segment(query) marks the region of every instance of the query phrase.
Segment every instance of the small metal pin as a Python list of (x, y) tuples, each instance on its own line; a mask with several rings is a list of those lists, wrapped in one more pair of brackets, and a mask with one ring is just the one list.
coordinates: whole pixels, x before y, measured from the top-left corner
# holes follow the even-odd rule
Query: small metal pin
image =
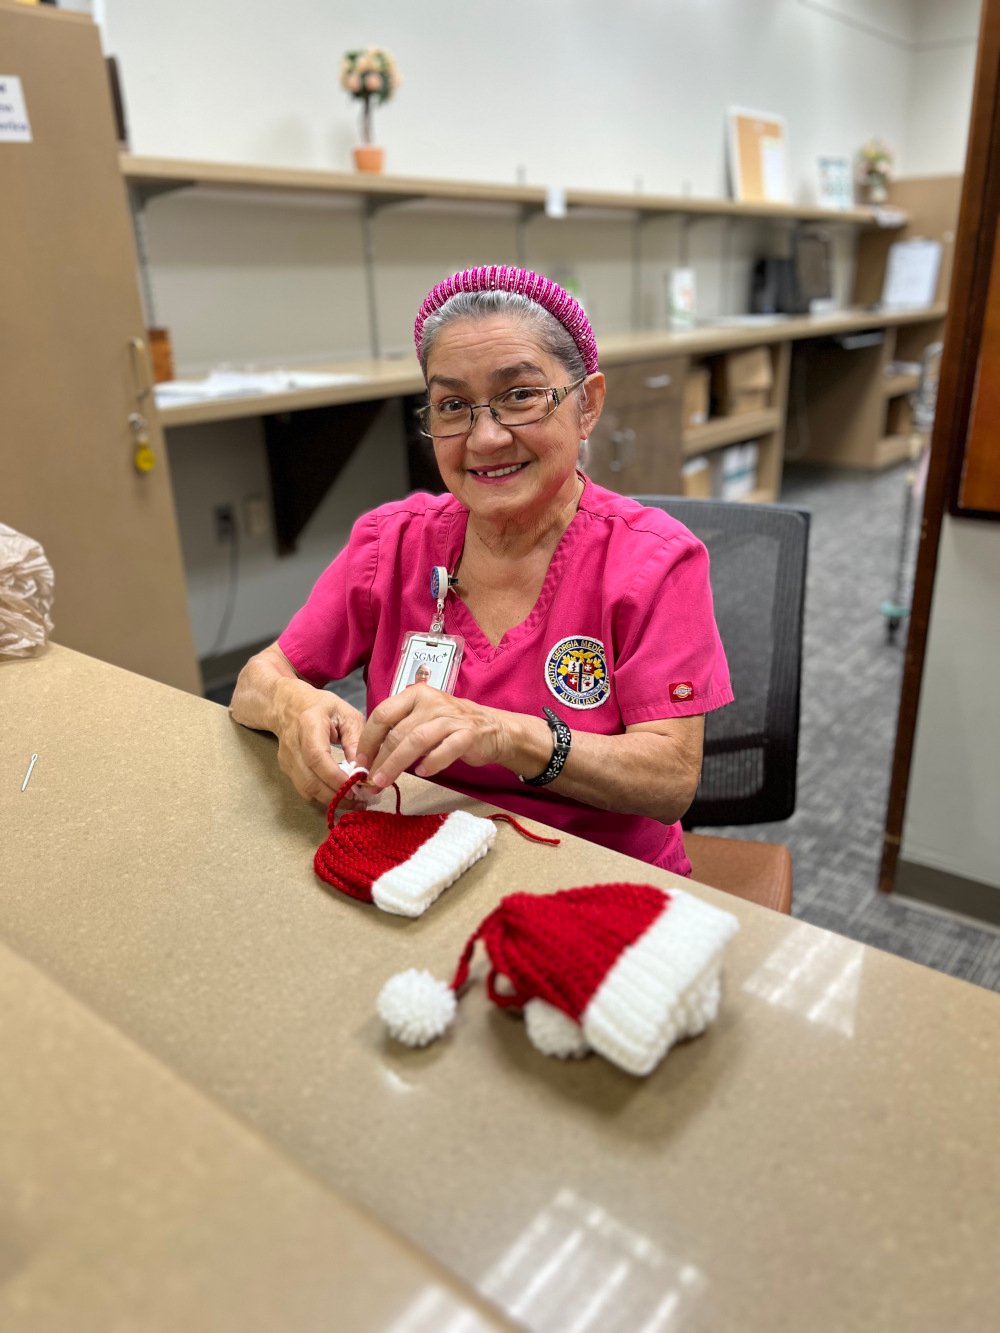
[(27, 786), (36, 762), (38, 758), (38, 754), (33, 754), (31, 757), (28, 769), (21, 787), (21, 791), (24, 792)]

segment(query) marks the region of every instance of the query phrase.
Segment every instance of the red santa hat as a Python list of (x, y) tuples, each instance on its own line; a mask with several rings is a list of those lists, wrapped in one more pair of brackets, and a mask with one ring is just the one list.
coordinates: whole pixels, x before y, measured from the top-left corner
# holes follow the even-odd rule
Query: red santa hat
[(448, 886), (491, 849), (496, 837), (496, 824), (463, 811), (422, 815), (400, 814), (398, 788), (396, 813), (354, 809), (336, 818), (337, 807), (348, 790), (368, 775), (362, 769), (346, 781), (331, 801), (327, 816), (329, 835), (314, 854), (314, 870), (319, 877), (338, 891), (394, 914), (412, 917), (420, 916)]
[(701, 1033), (717, 1014), (720, 995), (720, 968), (725, 945), (739, 927), (735, 917), (681, 890), (663, 890), (648, 884), (612, 883), (565, 890), (547, 895), (513, 894), (505, 897), (468, 940), (450, 985), (414, 968), (390, 978), (378, 997), (378, 1011), (392, 1036), (408, 1045), (423, 1046), (440, 1036), (455, 1018), (458, 991), (465, 984), (477, 941), (483, 941), (492, 966), (486, 982), (489, 997), (499, 1006), (522, 1009), (529, 1038), (541, 1052), (566, 1058), (594, 1050), (630, 1074), (648, 1075), (676, 1041)]
[(327, 814), (329, 833), (314, 855), (315, 874), (338, 891), (394, 914), (417, 918), (474, 863), (487, 854), (496, 840), (496, 820), (510, 822), (522, 836), (532, 841), (554, 845), (560, 840), (531, 832), (510, 815), (498, 814), (485, 819), (460, 810), (426, 815), (405, 815), (400, 812), (400, 791), (395, 785), (396, 813), (361, 809), (338, 815), (338, 806), (349, 790), (362, 783), (358, 796), (365, 801), (379, 798), (365, 783), (368, 772), (349, 764), (350, 775), (331, 800)]

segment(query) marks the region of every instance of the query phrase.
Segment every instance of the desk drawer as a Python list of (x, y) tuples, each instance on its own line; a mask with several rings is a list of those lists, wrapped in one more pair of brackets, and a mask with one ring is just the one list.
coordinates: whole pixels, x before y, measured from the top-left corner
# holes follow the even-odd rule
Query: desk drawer
[(671, 357), (654, 359), (613, 366), (606, 371), (608, 405), (616, 408), (653, 406), (658, 402), (679, 397), (683, 390), (683, 384), (687, 363), (686, 358)]

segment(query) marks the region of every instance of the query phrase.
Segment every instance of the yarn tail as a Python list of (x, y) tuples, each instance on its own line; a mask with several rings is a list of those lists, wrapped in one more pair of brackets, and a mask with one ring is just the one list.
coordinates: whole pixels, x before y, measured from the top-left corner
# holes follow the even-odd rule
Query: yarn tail
[(549, 845), (559, 845), (561, 841), (559, 837), (546, 837), (532, 832), (522, 825), (514, 816), (504, 813), (497, 813), (488, 817), (495, 822), (504, 821), (513, 826), (523, 837), (534, 842)]

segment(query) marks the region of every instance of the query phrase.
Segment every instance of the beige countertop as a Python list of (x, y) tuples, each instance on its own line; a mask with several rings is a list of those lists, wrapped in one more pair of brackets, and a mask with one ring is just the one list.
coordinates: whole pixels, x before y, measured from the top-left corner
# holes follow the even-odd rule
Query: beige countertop
[[(938, 320), (945, 316), (945, 306), (937, 305), (917, 310), (876, 311), (849, 309), (822, 315), (775, 318), (766, 322), (707, 324), (685, 331), (656, 330), (602, 335), (599, 339), (601, 368), (665, 356), (696, 356), (779, 342), (794, 341)], [(167, 428), (421, 393), (425, 383), (414, 356), (343, 360), (309, 366), (309, 370), (355, 377), (352, 381), (284, 392), (239, 396), (161, 406), (157, 412), (162, 425)]]
[[(425, 1052), (401, 1049), (384, 1038), (373, 1006), (383, 979), (413, 962), (449, 976), (465, 938), (501, 896), (621, 878), (671, 884), (669, 875), (574, 839), (555, 849), (531, 844), (501, 826), (494, 851), (414, 923), (327, 893), (311, 872), (312, 853), (325, 834), (324, 812), (301, 803), (277, 772), (273, 739), (237, 728), (219, 707), (56, 647), (36, 660), (0, 663), (0, 826), (4, 831), (0, 937), (34, 985), (53, 985), (143, 1058), (162, 1081), (197, 1096), (249, 1132), (245, 1147), (290, 1161), (316, 1185), (359, 1205), (529, 1329), (694, 1329), (736, 1333), (907, 1329), (983, 1332), (1000, 1324), (1000, 1159), (995, 1149), (1000, 1097), (1000, 996), (698, 886), (694, 891), (733, 910), (743, 927), (728, 951), (721, 1015), (704, 1036), (674, 1050), (648, 1080), (636, 1081), (597, 1058), (567, 1065), (536, 1053), (517, 1020), (492, 1008), (479, 985), (463, 999), (454, 1033)], [(0, 1158), (17, 1198), (69, 1150), (56, 1131), (37, 1163)], [(415, 812), (465, 803), (430, 784), (406, 780), (403, 809)], [(38, 1121), (64, 1099), (60, 1080), (36, 1058)], [(109, 1149), (135, 1131), (123, 1106), (107, 1110)], [(44, 1017), (24, 1015), (28, 1048), (48, 1054)], [(129, 1209), (111, 1189), (102, 1217), (129, 1227)], [(206, 1212), (203, 1227), (224, 1252), (226, 1228)], [(32, 754), (39, 755), (26, 790), (20, 788)], [(161, 1206), (153, 1190), (145, 1206), (154, 1219)]]

